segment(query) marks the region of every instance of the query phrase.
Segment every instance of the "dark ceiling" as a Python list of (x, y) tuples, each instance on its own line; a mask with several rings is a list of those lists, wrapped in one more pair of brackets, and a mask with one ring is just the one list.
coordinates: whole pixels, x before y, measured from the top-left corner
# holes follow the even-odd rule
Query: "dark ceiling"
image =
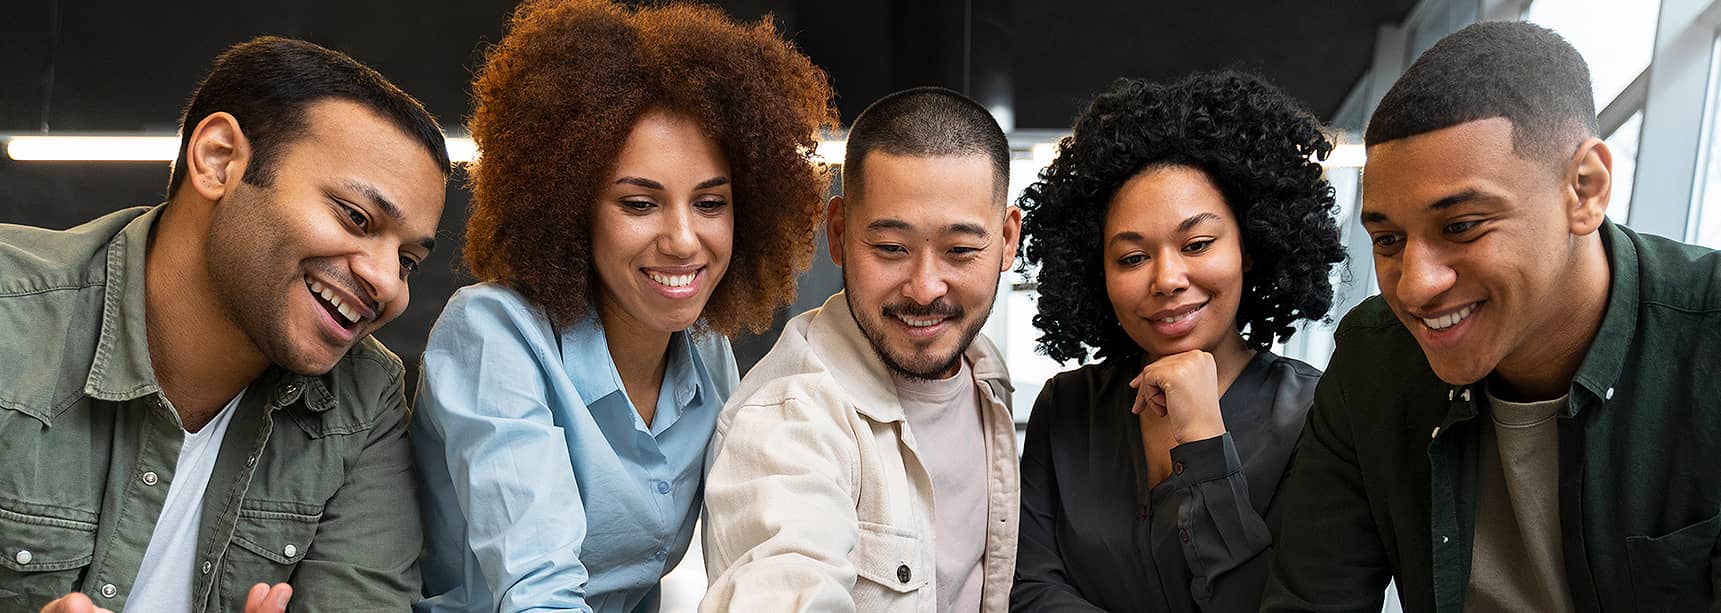
[[(1414, 0), (1050, 2), (1023, 0), (832, 2), (809, 0), (740, 0), (718, 3), (748, 20), (772, 13), (784, 32), (831, 74), (845, 122), (875, 97), (911, 85), (938, 84), (966, 91), (992, 105), (1011, 104), (1017, 128), (1063, 128), (1093, 93), (1119, 76), (1167, 79), (1196, 69), (1241, 68), (1262, 72), (1328, 118), (1368, 65), (1378, 25), (1403, 21)], [(52, 130), (171, 131), (178, 109), (215, 54), (228, 45), (262, 33), (304, 38), (348, 53), (382, 71), (451, 125), (466, 117), (468, 82), (483, 45), (498, 39), (513, 2), (493, 0), (427, 2), (343, 0), (238, 3), (201, 0), (159, 3), (112, 0), (7, 0), (0, 15), (0, 132), (37, 131), (45, 121)]]

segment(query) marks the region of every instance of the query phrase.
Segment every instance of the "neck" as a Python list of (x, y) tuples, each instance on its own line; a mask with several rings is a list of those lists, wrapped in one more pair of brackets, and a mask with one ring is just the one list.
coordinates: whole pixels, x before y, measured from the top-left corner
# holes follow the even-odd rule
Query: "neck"
[(175, 408), (185, 429), (199, 431), (225, 404), (265, 371), (269, 362), (251, 340), (224, 311), (210, 279), (203, 249), (208, 234), (212, 202), (182, 198), (171, 201), (155, 224), (148, 243), (145, 268), (146, 290), (145, 318), (151, 365), (163, 393)]
[[(599, 315), (608, 350), (625, 387), (630, 390), (657, 390), (667, 365), (667, 348), (672, 334), (649, 329), (600, 298)], [(655, 413), (645, 407), (655, 407), (656, 398), (631, 398), (649, 425), (651, 419), (647, 412)]]
[(1566, 395), (1605, 317), (1611, 277), (1607, 256), (1598, 233), (1575, 238), (1578, 242), (1572, 269), (1560, 286), (1567, 299), (1551, 301), (1541, 313), (1541, 321), (1523, 337), (1522, 344), (1496, 367), (1493, 379), (1500, 384), (1490, 391), (1503, 400), (1522, 402), (1554, 399)]

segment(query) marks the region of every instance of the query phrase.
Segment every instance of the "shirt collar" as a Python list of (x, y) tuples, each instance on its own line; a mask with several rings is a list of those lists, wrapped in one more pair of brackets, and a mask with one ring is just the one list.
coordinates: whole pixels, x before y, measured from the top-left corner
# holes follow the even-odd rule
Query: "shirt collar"
[(146, 286), (145, 263), (150, 234), (165, 205), (158, 205), (132, 220), (110, 241), (106, 254), (100, 337), (84, 386), (84, 393), (89, 397), (110, 401), (125, 401), (161, 391), (150, 361), (145, 314), (146, 302)]
[[(583, 403), (590, 408), (600, 399), (623, 390), (621, 379), (607, 345), (607, 340), (600, 321), (594, 313), (578, 320), (561, 333), (562, 360), (570, 380), (579, 392)], [(693, 405), (702, 399), (702, 374), (706, 369), (694, 349), (691, 332), (684, 330), (672, 333), (667, 353), (668, 359), (665, 369), (664, 383), (673, 393), (678, 411)]]
[[(1604, 249), (1607, 253), (1610, 272), (1610, 290), (1604, 317), (1583, 361), (1574, 377), (1574, 385), (1584, 389), (1597, 398), (1605, 398), (1620, 377), (1627, 352), (1635, 341), (1640, 295), (1640, 281), (1639, 258), (1635, 243), (1623, 228), (1609, 220), (1604, 222), (1600, 232)], [(1579, 403), (1570, 403), (1566, 414), (1571, 415), (1576, 413)]]

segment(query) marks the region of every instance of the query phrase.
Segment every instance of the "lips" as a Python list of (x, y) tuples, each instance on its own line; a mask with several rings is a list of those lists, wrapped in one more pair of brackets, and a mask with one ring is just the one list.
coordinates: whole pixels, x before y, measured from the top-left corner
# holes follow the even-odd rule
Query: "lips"
[(695, 267), (645, 268), (638, 269), (647, 280), (649, 285), (663, 296), (672, 299), (683, 299), (693, 297), (697, 295), (705, 277), (706, 266)]

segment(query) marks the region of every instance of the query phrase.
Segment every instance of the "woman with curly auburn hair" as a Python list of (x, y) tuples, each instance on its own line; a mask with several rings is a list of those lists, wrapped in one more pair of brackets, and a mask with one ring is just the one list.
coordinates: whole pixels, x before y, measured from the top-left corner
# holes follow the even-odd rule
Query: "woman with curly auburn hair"
[(1031, 413), (1022, 460), (1022, 514), (1013, 610), (1255, 611), (1265, 582), (1271, 548), (1275, 490), (1291, 459), (1319, 374), (1315, 367), (1270, 353), (1271, 343), (1290, 337), (1297, 321), (1325, 319), (1334, 295), (1328, 272), (1344, 258), (1334, 217), (1334, 196), (1315, 157), (1331, 153), (1320, 124), (1290, 97), (1256, 76), (1226, 72), (1197, 74), (1167, 85), (1123, 79), (1095, 99), (1060, 146), (1056, 159), (1024, 193), (1024, 259), (1037, 269), (1039, 347), (1058, 361), (1084, 360), (1092, 350), (1101, 361), (1056, 376), (1044, 386)]
[(796, 278), (809, 264), (828, 176), (809, 160), (819, 131), (835, 124), (827, 76), (777, 34), (769, 20), (741, 25), (714, 8), (674, 3), (636, 9), (603, 0), (531, 0), (519, 7), (476, 78), (470, 129), (482, 155), (470, 178), (473, 196), (464, 261), (482, 282), (455, 293), (436, 323), (426, 349), (413, 429), (428, 532), (421, 611), (569, 610), (622, 612), (657, 609), (659, 582), (688, 549), (701, 503), (704, 455), (720, 409), (736, 384), (737, 371), (726, 335), (768, 328), (773, 311), (791, 302)]

